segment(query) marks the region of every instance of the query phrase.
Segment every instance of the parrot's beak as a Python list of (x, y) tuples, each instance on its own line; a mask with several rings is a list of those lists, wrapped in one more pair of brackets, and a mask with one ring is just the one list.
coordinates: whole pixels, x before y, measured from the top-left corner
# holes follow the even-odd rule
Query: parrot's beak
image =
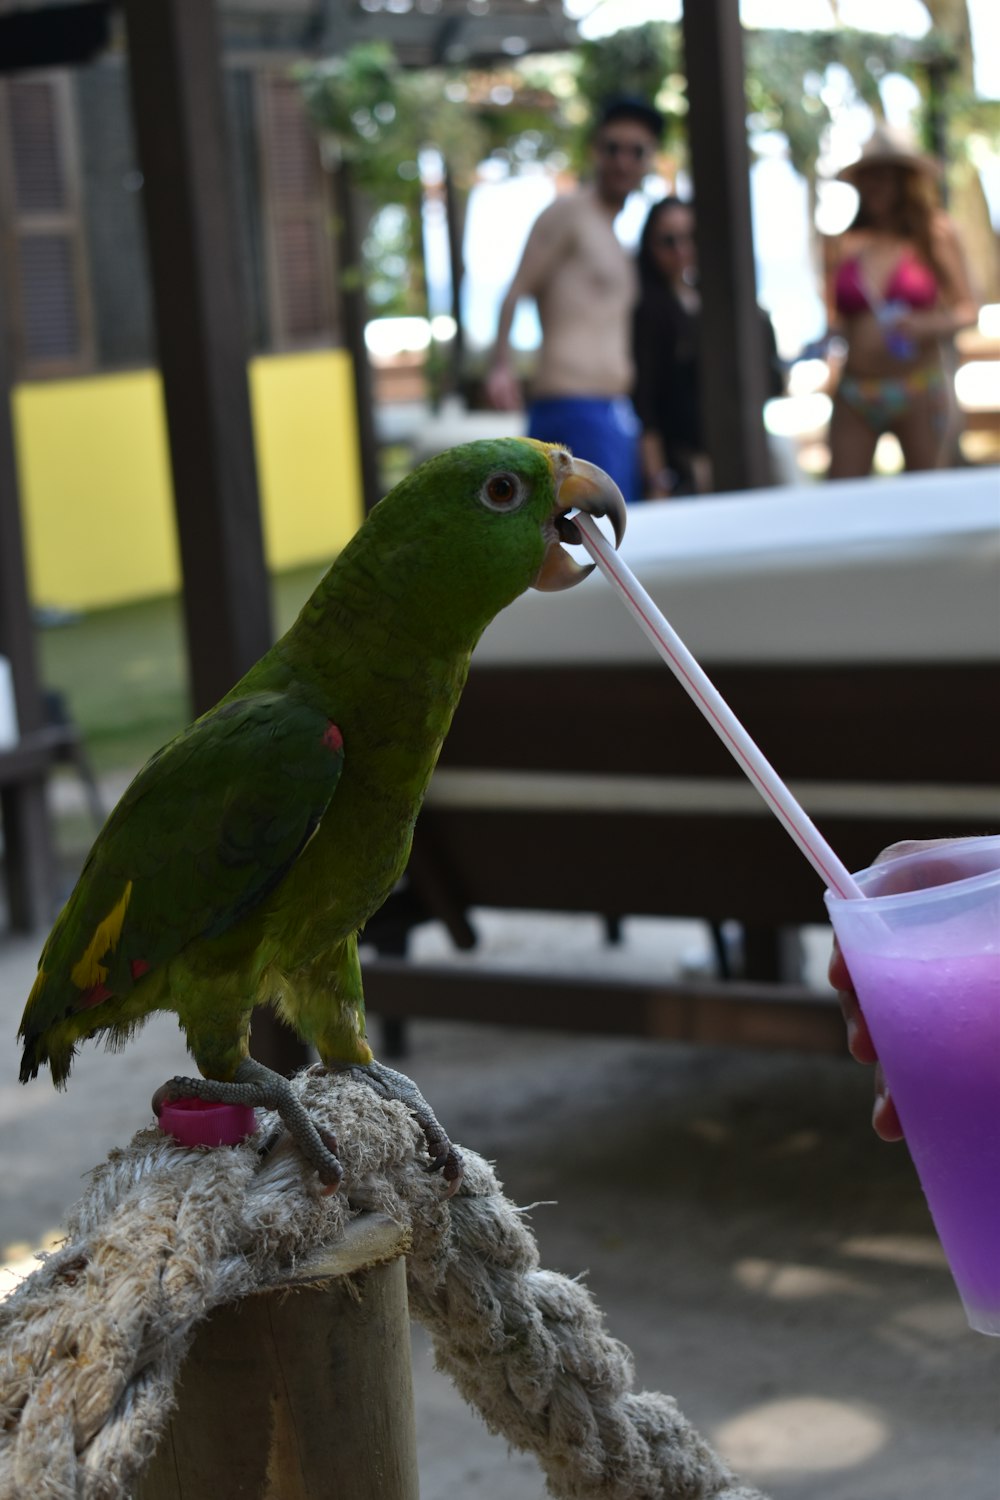
[(593, 570), (594, 564), (581, 566), (559, 544), (579, 545), (581, 541), (579, 530), (569, 518), (569, 512), (582, 511), (597, 517), (607, 516), (612, 521), (616, 549), (622, 542), (626, 524), (626, 504), (619, 488), (605, 472), (589, 462), (573, 457), (565, 449), (542, 444), (545, 448), (555, 477), (556, 504), (546, 524), (547, 545), (542, 565), (532, 587), (545, 592), (560, 591), (576, 585)]

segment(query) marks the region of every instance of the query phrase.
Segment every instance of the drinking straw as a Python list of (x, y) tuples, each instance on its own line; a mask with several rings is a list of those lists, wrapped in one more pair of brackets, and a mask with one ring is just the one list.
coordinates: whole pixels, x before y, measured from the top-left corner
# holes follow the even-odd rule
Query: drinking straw
[(579, 511), (572, 518), (585, 547), (602, 572), (619, 591), (633, 616), (781, 823), (830, 890), (842, 898), (863, 898), (863, 892), (772, 766), (635, 576), (614, 550), (591, 516)]

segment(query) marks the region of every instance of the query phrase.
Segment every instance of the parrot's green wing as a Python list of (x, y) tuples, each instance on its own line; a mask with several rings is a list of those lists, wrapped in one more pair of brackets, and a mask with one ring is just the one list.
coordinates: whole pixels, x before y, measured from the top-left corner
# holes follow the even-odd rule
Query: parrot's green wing
[(56, 1021), (126, 993), (197, 938), (219, 936), (246, 915), (281, 880), (317, 828), (335, 790), (344, 759), (340, 733), (323, 713), (282, 693), (261, 693), (228, 702), (199, 720), (157, 753), (135, 778), (98, 837), (75, 888), (45, 946), (19, 1032), (27, 1039), (25, 1066), (31, 1072), (30, 1043)]

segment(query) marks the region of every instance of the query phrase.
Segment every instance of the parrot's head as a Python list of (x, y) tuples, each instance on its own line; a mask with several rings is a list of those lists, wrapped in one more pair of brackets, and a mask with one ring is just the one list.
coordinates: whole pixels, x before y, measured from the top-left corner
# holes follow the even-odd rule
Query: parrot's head
[(424, 463), (379, 503), (365, 523), (383, 564), (394, 577), (384, 579), (391, 598), (405, 591), (403, 571), (420, 603), (411, 595), (413, 606), (442, 623), (452, 620), (458, 629), (476, 634), (502, 609), (530, 586), (548, 592), (570, 588), (592, 570), (579, 564), (563, 548), (581, 541), (570, 516), (575, 510), (610, 518), (618, 546), (624, 533), (627, 507), (617, 486), (600, 468), (572, 456), (564, 446), (513, 437), (463, 444)]

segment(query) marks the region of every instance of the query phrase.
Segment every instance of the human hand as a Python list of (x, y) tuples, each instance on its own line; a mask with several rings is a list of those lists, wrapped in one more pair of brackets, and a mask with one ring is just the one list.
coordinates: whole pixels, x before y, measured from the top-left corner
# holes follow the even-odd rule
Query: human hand
[(898, 337), (918, 343), (937, 339), (952, 332), (954, 326), (952, 317), (947, 310), (935, 309), (909, 309), (893, 322), (893, 331)]
[[(872, 1118), (873, 1129), (883, 1140), (894, 1141), (903, 1138), (903, 1131), (880, 1063), (845, 961), (835, 937), (828, 973), (829, 982), (837, 994), (847, 1029), (847, 1043), (850, 1054), (860, 1063), (875, 1066), (875, 1099)], [(918, 841), (901, 841), (884, 849), (873, 862), (874, 866), (882, 865), (927, 848), (955, 842), (949, 839)], [(880, 894), (888, 894), (893, 890), (892, 877), (888, 876)], [(898, 888), (905, 889), (901, 881)]]
[(522, 409), (523, 401), (519, 382), (510, 363), (504, 359), (495, 360), (486, 373), (484, 389), (487, 400), (493, 409), (501, 411), (518, 411)]
[(872, 1125), (877, 1135), (888, 1142), (902, 1139), (903, 1131), (880, 1064), (844, 958), (835, 937), (828, 973), (829, 982), (836, 991), (847, 1029), (847, 1045), (851, 1056), (860, 1063), (875, 1066), (875, 1097), (872, 1115)]

